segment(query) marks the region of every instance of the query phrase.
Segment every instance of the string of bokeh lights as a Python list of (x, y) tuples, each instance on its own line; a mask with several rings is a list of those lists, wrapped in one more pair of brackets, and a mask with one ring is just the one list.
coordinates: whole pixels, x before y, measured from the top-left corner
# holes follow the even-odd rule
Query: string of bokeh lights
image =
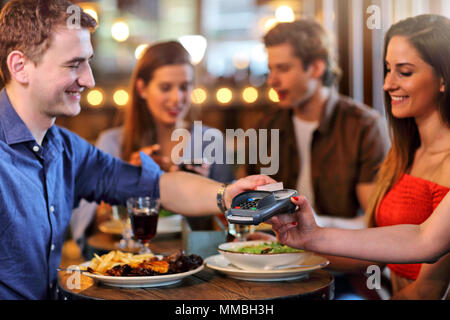
[[(272, 88), (264, 89), (249, 86), (242, 89), (235, 89), (227, 87), (221, 87), (217, 89), (209, 89), (202, 87), (198, 87), (193, 90), (190, 97), (193, 105), (200, 106), (215, 103), (224, 107), (239, 103), (250, 105), (257, 103), (259, 100), (264, 99), (274, 102), (279, 102), (278, 94)], [(197, 35), (189, 35), (178, 38), (180, 42), (190, 54), (194, 65), (199, 64), (203, 58), (207, 47), (207, 41), (203, 36)], [(284, 5), (276, 8), (273, 17), (265, 17), (260, 19), (259, 26), (266, 32), (280, 22), (290, 22), (295, 20), (295, 14), (291, 7)], [(111, 105), (106, 100), (106, 93), (104, 89), (100, 87), (96, 87), (88, 91), (86, 97), (86, 101), (89, 107), (96, 108), (100, 108), (106, 105)], [(129, 27), (125, 19), (119, 18), (111, 25), (111, 35), (114, 40), (118, 42), (126, 42), (130, 35)], [(123, 88), (117, 88), (113, 90), (112, 101), (115, 107), (122, 108), (128, 104), (129, 100), (129, 94), (127, 89)], [(247, 68), (250, 62), (250, 58), (239, 51), (233, 59), (233, 63), (236, 69), (243, 69)], [(97, 8), (91, 3), (86, 2), (80, 4), (84, 11), (89, 14), (99, 22), (99, 16)], [(265, 59), (264, 53), (264, 49), (261, 45), (253, 51), (252, 55), (258, 60)], [(148, 44), (139, 44), (135, 50), (135, 58), (139, 59), (147, 48)]]

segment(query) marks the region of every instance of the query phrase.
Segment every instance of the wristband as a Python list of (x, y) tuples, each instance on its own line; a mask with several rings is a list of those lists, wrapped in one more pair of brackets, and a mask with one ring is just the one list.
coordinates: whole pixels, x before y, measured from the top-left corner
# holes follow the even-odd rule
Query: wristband
[(224, 201), (225, 190), (228, 185), (229, 184), (222, 184), (218, 190), (217, 195), (217, 205), (221, 212), (225, 214), (226, 210), (225, 199)]

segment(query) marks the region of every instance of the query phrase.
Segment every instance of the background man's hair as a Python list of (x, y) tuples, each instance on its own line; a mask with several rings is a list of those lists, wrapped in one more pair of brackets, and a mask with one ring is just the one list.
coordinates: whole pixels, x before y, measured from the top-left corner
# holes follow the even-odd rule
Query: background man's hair
[[(75, 5), (71, 2), (67, 0), (11, 0), (5, 5), (0, 13), (0, 76), (5, 86), (11, 80), (11, 76), (7, 66), (7, 57), (13, 50), (18, 50), (25, 54), (25, 56), (37, 64), (50, 45), (52, 32), (58, 27), (64, 27), (73, 14), (68, 8)], [(93, 32), (97, 25), (96, 21), (79, 7), (72, 7), (79, 9), (80, 14), (79, 27), (88, 29)]]
[(337, 62), (337, 54), (332, 43), (332, 38), (318, 22), (308, 19), (303, 19), (288, 23), (280, 23), (266, 33), (264, 37), (264, 42), (266, 47), (279, 45), (284, 43), (288, 43), (292, 45), (295, 56), (301, 60), (306, 70), (311, 63), (317, 59), (321, 59), (325, 61), (327, 66), (322, 79), (324, 86), (331, 86), (339, 81), (341, 75), (341, 71)]

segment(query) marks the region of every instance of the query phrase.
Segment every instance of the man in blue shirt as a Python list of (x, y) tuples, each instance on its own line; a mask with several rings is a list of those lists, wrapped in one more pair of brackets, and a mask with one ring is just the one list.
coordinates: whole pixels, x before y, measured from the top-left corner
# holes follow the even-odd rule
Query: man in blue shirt
[(220, 207), (228, 207), (234, 195), (262, 184), (273, 182), (270, 178), (262, 176), (246, 177), (223, 189), (220, 184), (197, 175), (182, 172), (164, 173), (147, 155), (141, 154), (142, 167), (135, 167), (100, 151), (73, 133), (53, 125), (57, 116), (76, 116), (80, 111), (80, 94), (86, 88), (91, 88), (95, 85), (89, 63), (94, 53), (90, 41), (90, 33), (96, 26), (96, 21), (81, 11), (79, 17), (72, 16), (79, 8), (64, 0), (39, 1), (31, 0), (13, 0), (7, 3), (0, 14), (0, 72), (5, 88), (0, 91), (0, 299), (45, 299), (50, 297), (56, 281), (62, 246), (72, 211), (82, 198), (92, 201), (124, 204), (127, 198), (133, 196), (145, 196), (160, 197), (162, 205), (169, 210), (189, 215), (203, 215), (220, 212), (217, 201), (224, 194)]

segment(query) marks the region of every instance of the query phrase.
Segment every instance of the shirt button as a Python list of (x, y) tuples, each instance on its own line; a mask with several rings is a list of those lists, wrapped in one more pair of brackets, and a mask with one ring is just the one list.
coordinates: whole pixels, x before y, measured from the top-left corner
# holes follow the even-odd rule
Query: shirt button
[(50, 251), (54, 251), (55, 247), (55, 246), (56, 245), (52, 244), (50, 249), (52, 250)]
[(38, 152), (40, 150), (39, 146), (35, 145), (36, 146), (32, 146), (34, 147), (32, 148), (34, 152)]
[(52, 204), (50, 207), (50, 212), (52, 212), (52, 214), (55, 210), (54, 206)]

